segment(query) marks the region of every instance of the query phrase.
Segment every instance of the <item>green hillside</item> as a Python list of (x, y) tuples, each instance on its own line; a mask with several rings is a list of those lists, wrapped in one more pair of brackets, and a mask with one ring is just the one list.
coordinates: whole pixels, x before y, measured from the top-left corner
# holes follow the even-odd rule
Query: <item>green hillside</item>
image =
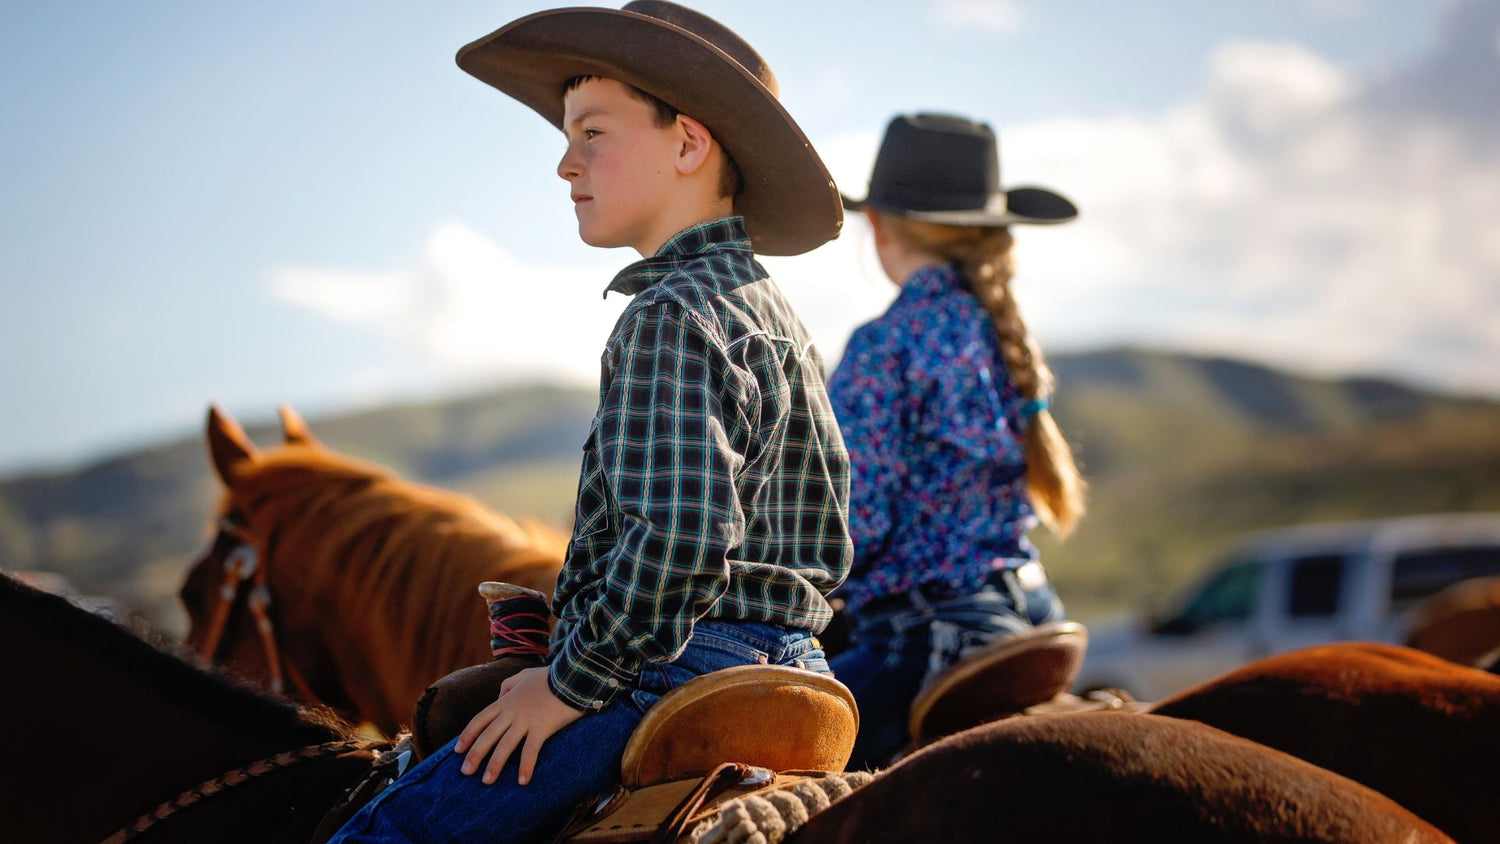
[[(1447, 397), (1376, 379), (1318, 380), (1242, 362), (1136, 350), (1114, 350), (1052, 359), (1061, 386), (1054, 408), (1092, 483), (1091, 509), (1074, 536), (1061, 546), (1040, 532), (1038, 542), (1072, 612), (1083, 618), (1152, 599), (1180, 583), (1246, 530), (1303, 522), (1448, 510), (1500, 510), (1500, 402)], [(109, 595), (169, 632), (181, 629), (173, 598), (185, 567), (206, 540), (205, 526), (217, 492), (200, 437), (120, 456), (77, 471), (0, 481), (0, 569), (59, 571), (85, 591)], [(336, 449), (390, 467), (408, 477), (468, 493), (505, 512), (536, 516), (563, 527), (571, 510), (581, 443), (597, 399), (594, 391), (531, 384), (439, 403), (400, 406), (310, 421), (317, 436)], [(250, 434), (263, 446), (275, 442), (276, 429), (251, 425)]]

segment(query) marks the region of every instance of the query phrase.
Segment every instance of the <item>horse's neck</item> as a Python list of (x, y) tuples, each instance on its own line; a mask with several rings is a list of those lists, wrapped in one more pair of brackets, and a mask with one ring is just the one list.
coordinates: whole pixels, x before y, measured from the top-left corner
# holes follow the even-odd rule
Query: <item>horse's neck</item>
[[(308, 675), (314, 694), (322, 701), (347, 704), (352, 713), (389, 731), (411, 721), (413, 705), (425, 687), (447, 672), (487, 660), (488, 633), (483, 601), (476, 592), (477, 584), (494, 576), (494, 560), (479, 554), (448, 553), (439, 558), (386, 560), (377, 572), (359, 567), (364, 563), (346, 549), (325, 548), (292, 565), (272, 565), (272, 592), (283, 605), (287, 631), (280, 634), (288, 644), (288, 661)], [(281, 545), (291, 550), (293, 537), (287, 535)], [(374, 537), (370, 547), (384, 544)]]
[[(113, 831), (95, 829), (99, 818), (117, 818), (121, 824), (187, 787), (281, 750), (327, 740), (335, 733), (300, 724), (291, 710), (264, 700), (153, 650), (122, 629), (110, 629), (98, 619), (70, 615), (61, 607), (55, 616), (37, 620), (0, 613), (0, 641), (4, 642), (3, 674), (10, 691), (0, 697), (0, 719), (10, 727), (9, 756), (21, 762), (28, 805), (11, 807), (25, 817), (37, 817), (36, 804), (57, 799), (59, 808), (48, 823), (47, 840), (99, 839)], [(88, 801), (87, 812), (66, 804), (81, 795)], [(7, 809), (0, 811), (0, 829), (8, 826)]]

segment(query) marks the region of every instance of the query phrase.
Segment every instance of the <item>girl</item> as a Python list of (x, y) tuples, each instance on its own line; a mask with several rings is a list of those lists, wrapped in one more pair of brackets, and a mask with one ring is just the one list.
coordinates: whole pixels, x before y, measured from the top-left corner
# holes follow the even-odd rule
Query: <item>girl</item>
[(841, 591), (854, 628), (850, 649), (831, 661), (836, 676), (855, 693), (862, 724), (850, 768), (884, 765), (907, 741), (907, 709), (923, 685), (974, 647), (1063, 617), (1063, 610), (1026, 535), (1040, 517), (1058, 536), (1067, 534), (1084, 509), (1084, 484), (1047, 405), (1053, 381), (1040, 351), (1028, 335), (1008, 286), (1013, 270), (1011, 224), (1068, 223), (1078, 212), (1066, 198), (1041, 188), (1000, 190), (996, 136), (989, 126), (949, 115), (898, 116), (887, 127), (865, 201), (843, 199), (847, 208), (867, 214), (882, 268), (902, 290), (885, 314), (857, 330), (828, 386), (852, 462), (850, 517), (855, 553), (853, 572)]

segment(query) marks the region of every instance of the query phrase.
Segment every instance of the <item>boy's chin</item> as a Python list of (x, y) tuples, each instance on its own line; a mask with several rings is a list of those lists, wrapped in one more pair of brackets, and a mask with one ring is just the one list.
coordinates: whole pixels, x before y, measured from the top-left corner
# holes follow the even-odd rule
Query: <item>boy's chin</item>
[(598, 248), (620, 248), (633, 245), (627, 242), (619, 234), (598, 231), (580, 223), (579, 230), (580, 239), (587, 245)]

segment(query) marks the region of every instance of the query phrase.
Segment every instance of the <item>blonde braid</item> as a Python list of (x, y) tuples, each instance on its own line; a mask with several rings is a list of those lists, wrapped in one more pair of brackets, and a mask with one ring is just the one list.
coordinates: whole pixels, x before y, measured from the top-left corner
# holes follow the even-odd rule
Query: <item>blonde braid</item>
[[(1019, 393), (1028, 400), (1047, 399), (1053, 392), (1055, 379), (1038, 344), (1030, 335), (1009, 285), (1014, 274), (1013, 237), (1005, 227), (949, 226), (917, 222), (887, 215), (883, 218), (893, 236), (910, 246), (957, 263), (972, 292), (989, 313), (1009, 378)], [(1070, 447), (1049, 410), (1044, 407), (1032, 419), (1026, 441), (1028, 494), (1041, 520), (1059, 537), (1067, 537), (1085, 510), (1086, 484), (1077, 467)]]

